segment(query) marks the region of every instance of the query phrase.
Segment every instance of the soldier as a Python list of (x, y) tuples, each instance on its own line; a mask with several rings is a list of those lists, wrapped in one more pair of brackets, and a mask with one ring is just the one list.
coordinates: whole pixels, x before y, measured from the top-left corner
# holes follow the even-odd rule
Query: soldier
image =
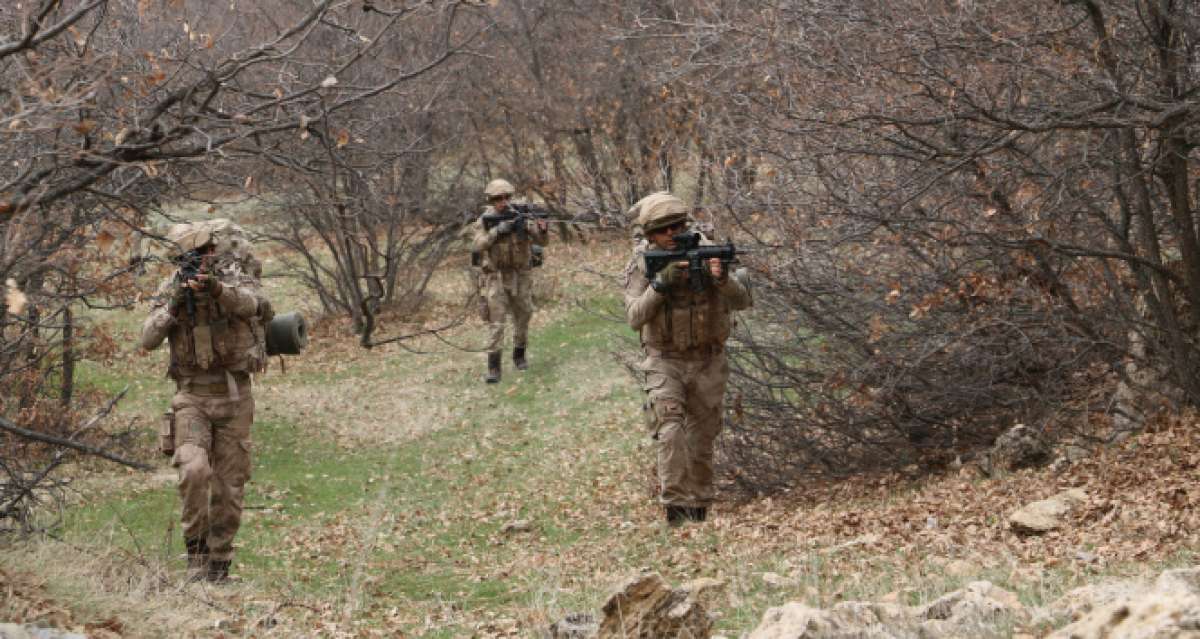
[(274, 313), (257, 285), (262, 268), (249, 252), (242, 230), (224, 219), (200, 223), (175, 225), (168, 234), (178, 253), (181, 269), (160, 287), (159, 296), (143, 326), (141, 344), (147, 351), (157, 349), (166, 337), (170, 356), (167, 374), (177, 384), (168, 419), (175, 433), (163, 443), (163, 453), (173, 454), (172, 463), (178, 473), (178, 488), (182, 504), (182, 522), (190, 579), (224, 583), (229, 577), (234, 538), (241, 522), (244, 486), (251, 474), (250, 433), (254, 413), (251, 374), (265, 370), (266, 358), (264, 328)]
[(640, 216), (643, 206), (647, 206), (661, 199), (668, 197), (672, 197), (668, 191), (657, 191), (642, 198), (633, 204), (626, 213), (630, 219), (632, 232), (632, 238), (635, 248), (644, 238), (644, 232), (640, 225)]
[(645, 420), (656, 443), (660, 502), (664, 505), (667, 523), (675, 527), (686, 520), (704, 521), (714, 497), (713, 468), (714, 442), (722, 427), (723, 397), (729, 373), (724, 346), (733, 326), (731, 312), (751, 306), (749, 291), (734, 277), (730, 276), (719, 259), (710, 260), (703, 290), (696, 293), (688, 283), (687, 262), (674, 263), (661, 270), (652, 281), (647, 278), (643, 252), (649, 249), (673, 250), (677, 247), (673, 236), (687, 229), (689, 208), (676, 197), (668, 195), (643, 202), (637, 219), (645, 234), (625, 272), (624, 296), (627, 319), (633, 329), (639, 331), (645, 358), (638, 367), (645, 373), (644, 389), (649, 397), (643, 407)]
[[(534, 244), (544, 245), (548, 238), (548, 228), (546, 219), (527, 220), (519, 227), (516, 219), (507, 219), (487, 229), (482, 215), (476, 222), (473, 250), (481, 255), (481, 284), (487, 298), (490, 331), (486, 383), (499, 383), (501, 376), (501, 350), (503, 343), (506, 315), (511, 311), (513, 318), (513, 364), (519, 370), (527, 370), (527, 337), (528, 325), (533, 312), (531, 277)], [(488, 205), (483, 215), (502, 215), (510, 209), (514, 188), (507, 180), (497, 179), (488, 183), (484, 191)]]

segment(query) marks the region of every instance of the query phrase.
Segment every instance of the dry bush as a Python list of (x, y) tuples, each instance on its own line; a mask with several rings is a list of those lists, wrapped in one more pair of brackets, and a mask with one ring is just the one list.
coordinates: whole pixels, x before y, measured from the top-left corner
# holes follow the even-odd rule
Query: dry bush
[[(757, 268), (756, 307), (732, 356), (736, 370), (724, 466), (749, 490), (772, 490), (818, 473), (839, 475), (877, 468), (932, 465), (984, 443), (1016, 421), (1049, 433), (1105, 418), (1113, 406), (1093, 397), (1124, 374), (1123, 359), (1140, 358), (1192, 405), (1200, 400), (1195, 327), (1200, 326), (1200, 254), (1190, 181), (1196, 114), (1186, 96), (1194, 89), (1192, 36), (1200, 27), (1200, 16), (1191, 5), (1068, 3), (1050, 6), (1037, 2), (880, 5), (810, 2), (756, 6), (716, 1), (684, 4), (628, 30), (627, 37), (657, 42), (661, 57), (650, 73), (706, 110), (706, 147), (726, 154), (701, 167), (711, 174), (708, 203), (735, 233), (767, 247)], [(1131, 334), (1149, 344), (1143, 355), (1128, 348)]]

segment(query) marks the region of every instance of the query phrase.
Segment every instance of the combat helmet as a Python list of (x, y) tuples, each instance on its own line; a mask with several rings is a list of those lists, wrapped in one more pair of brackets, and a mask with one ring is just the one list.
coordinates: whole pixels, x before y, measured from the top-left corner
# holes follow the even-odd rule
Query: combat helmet
[(638, 222), (644, 233), (648, 234), (677, 223), (687, 221), (689, 210), (688, 206), (680, 199), (668, 193), (650, 195), (643, 201), (638, 218)]
[(644, 207), (649, 205), (665, 197), (672, 197), (668, 191), (658, 191), (645, 196), (636, 202), (628, 209), (627, 214), (633, 223), (639, 223), (640, 215)]
[(214, 219), (173, 225), (166, 234), (167, 239), (174, 244), (179, 253), (197, 249), (210, 244), (214, 245), (215, 263), (217, 267), (232, 267), (245, 274), (255, 278), (261, 277), (262, 266), (253, 254), (250, 236), (242, 227), (225, 218)]
[(511, 183), (503, 179), (494, 179), (488, 183), (484, 190), (485, 197), (490, 198), (502, 195), (506, 195), (511, 197), (515, 193), (515, 189)]
[(198, 224), (181, 223), (172, 225), (166, 235), (168, 241), (175, 245), (177, 252), (181, 254), (201, 248), (213, 242), (212, 234), (209, 230)]

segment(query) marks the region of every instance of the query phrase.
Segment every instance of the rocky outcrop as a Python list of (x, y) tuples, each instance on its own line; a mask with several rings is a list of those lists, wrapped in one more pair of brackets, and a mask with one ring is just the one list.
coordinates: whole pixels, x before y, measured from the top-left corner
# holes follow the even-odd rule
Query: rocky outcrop
[(867, 639), (935, 639), (941, 637), (1008, 637), (1008, 625), (1004, 621), (1024, 621), (1029, 615), (1014, 594), (984, 581), (970, 583), (966, 588), (947, 594), (924, 606), (908, 607), (895, 604), (854, 602), (843, 602), (827, 610), (815, 609), (797, 601), (768, 610), (758, 627), (748, 635), (748, 639), (844, 639), (848, 637)]
[(676, 639), (694, 639), (709, 638), (713, 621), (706, 609), (706, 604), (721, 593), (725, 586), (725, 581), (708, 578), (697, 579), (674, 589), (657, 573), (644, 573), (624, 583), (609, 597), (602, 610), (602, 617), (598, 623), (591, 614), (574, 613), (551, 625), (545, 635), (550, 639)]
[(598, 639), (706, 638), (710, 636), (712, 621), (702, 604), (686, 589), (673, 589), (658, 573), (646, 573), (630, 580), (620, 587), (608, 600), (602, 608), (603, 615), (597, 635)]
[[(794, 601), (768, 610), (747, 639), (945, 639), (966, 637), (990, 639), (1033, 635), (1019, 634), (1018, 629), (1033, 627), (1045, 628), (1069, 624), (1050, 635), (1048, 639), (1200, 639), (1200, 568), (1164, 571), (1153, 583), (1138, 579), (1106, 581), (1072, 590), (1051, 605), (1031, 611), (1022, 605), (1015, 594), (986, 581), (977, 581), (920, 606), (906, 606), (889, 602), (841, 602), (825, 610)], [(702, 639), (711, 637), (712, 619), (705, 609), (725, 589), (725, 581), (701, 578), (674, 589), (655, 573), (645, 573), (626, 582), (607, 600), (599, 623), (591, 614), (573, 614), (554, 624), (543, 636), (552, 639)]]
[(769, 609), (756, 629), (751, 632), (747, 639), (811, 639), (853, 637), (865, 639), (884, 639), (917, 637), (917, 622), (900, 605), (847, 602), (839, 604), (828, 610), (817, 609), (800, 602), (792, 602), (779, 607)]
[(1101, 590), (1090, 586), (1067, 594), (1055, 607), (1068, 608), (1080, 616), (1074, 622), (1050, 635), (1050, 639), (1179, 639), (1200, 637), (1200, 568), (1165, 571), (1152, 585), (1147, 587), (1136, 582), (1109, 585)]

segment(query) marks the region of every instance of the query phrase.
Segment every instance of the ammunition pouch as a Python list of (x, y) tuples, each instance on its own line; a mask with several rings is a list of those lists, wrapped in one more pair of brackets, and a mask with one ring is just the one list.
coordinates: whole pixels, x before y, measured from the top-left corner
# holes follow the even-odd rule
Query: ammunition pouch
[(530, 266), (535, 268), (543, 266), (544, 261), (544, 250), (542, 246), (537, 244), (531, 244)]

